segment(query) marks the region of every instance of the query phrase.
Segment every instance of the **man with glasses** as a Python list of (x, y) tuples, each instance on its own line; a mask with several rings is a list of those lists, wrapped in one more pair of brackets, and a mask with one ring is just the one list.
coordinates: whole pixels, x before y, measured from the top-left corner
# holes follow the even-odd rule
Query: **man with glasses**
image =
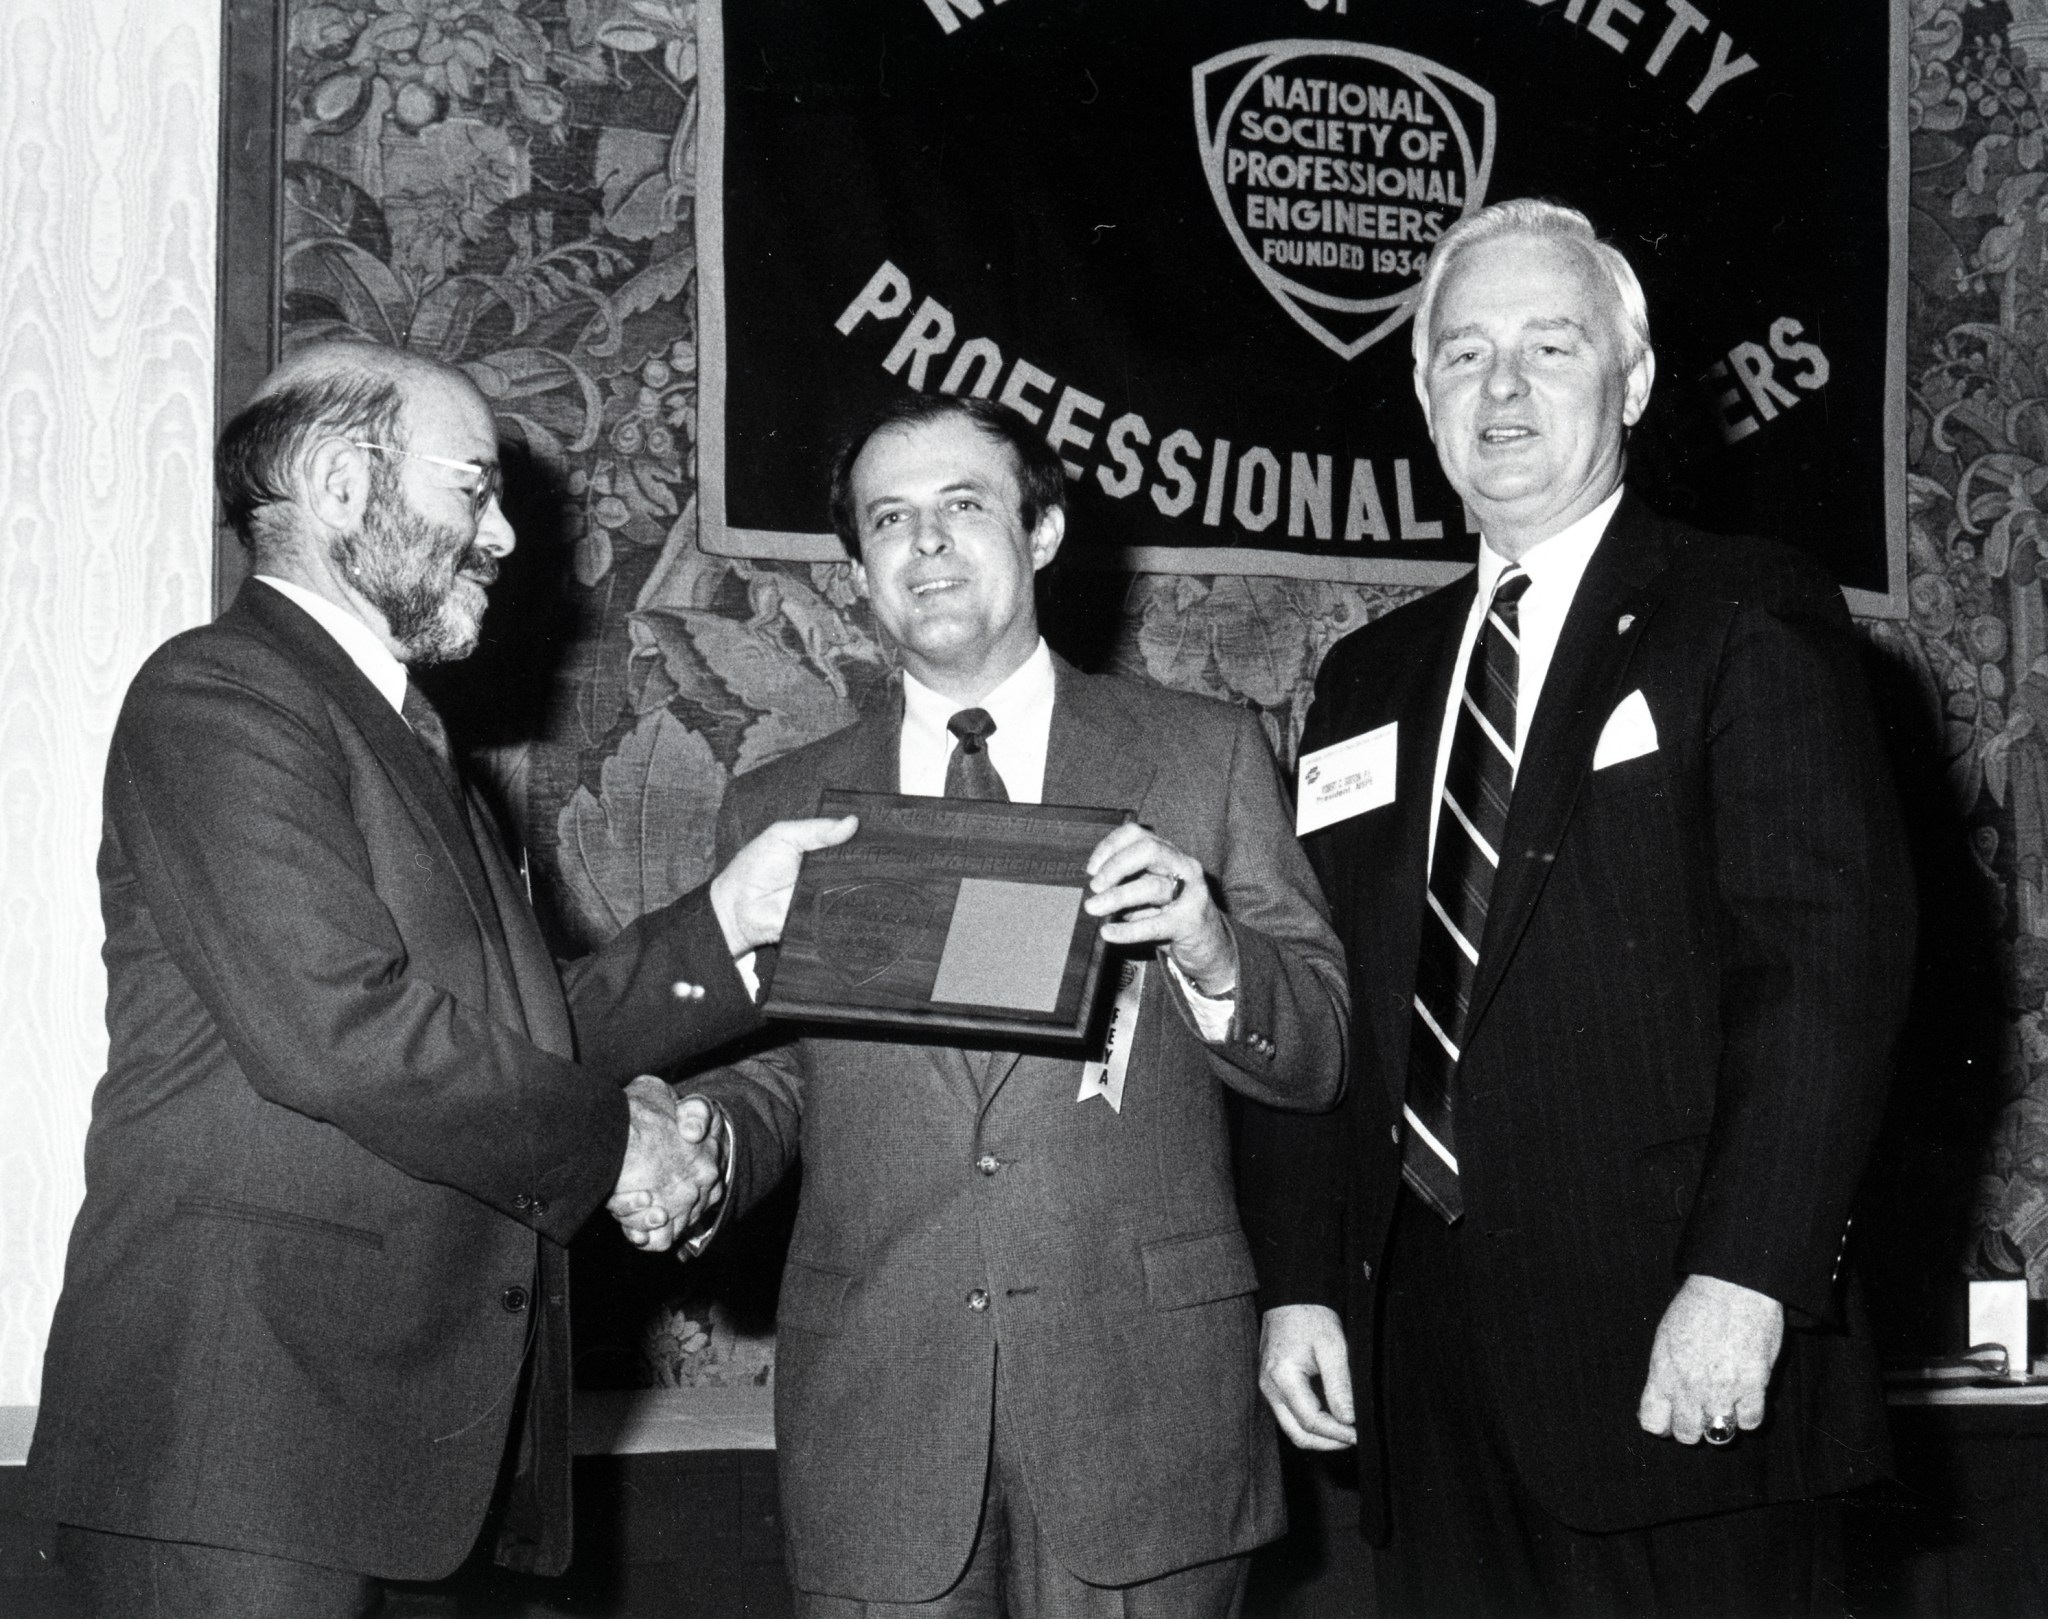
[(489, 406), (459, 371), (368, 344), (323, 344), (286, 363), (223, 432), (215, 467), (226, 515), (250, 551), (253, 576), (218, 622), (172, 639), (136, 676), (111, 743), (100, 872), (108, 945), (110, 1055), (86, 1145), (87, 1184), (47, 1354), (32, 1480), (90, 1614), (315, 1619), (370, 1611), (382, 1580), (445, 1576), (482, 1541), (501, 1563), (553, 1573), (569, 1555), (567, 1241), (593, 1210), (621, 1193), (658, 1198), (677, 1223), (634, 1236), (663, 1248), (716, 1198), (717, 1167), (703, 1103), (678, 1108), (656, 1071), (756, 1025), (734, 958), (777, 939), (800, 852), (848, 836), (852, 822), (789, 822), (767, 829), (707, 885), (638, 921), (598, 954), (557, 972), (483, 802), (469, 792), (412, 669), (469, 655), (512, 531), (500, 507), (496, 433)]

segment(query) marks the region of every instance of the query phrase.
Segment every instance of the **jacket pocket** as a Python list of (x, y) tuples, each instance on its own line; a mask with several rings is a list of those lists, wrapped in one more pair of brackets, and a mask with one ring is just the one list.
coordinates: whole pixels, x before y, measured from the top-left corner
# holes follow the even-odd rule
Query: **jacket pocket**
[(778, 1306), (777, 1326), (831, 1336), (840, 1330), (845, 1297), (853, 1279), (849, 1273), (818, 1266), (793, 1255), (786, 1262)]
[(311, 1235), (323, 1236), (376, 1251), (384, 1249), (384, 1236), (376, 1231), (256, 1204), (224, 1199), (180, 1196), (174, 1203), (179, 1214), (202, 1218), (223, 1219)]
[(1169, 1311), (1252, 1293), (1257, 1286), (1253, 1259), (1241, 1230), (1234, 1226), (1204, 1233), (1161, 1240), (1145, 1245), (1142, 1254), (1148, 1304), (1156, 1311)]
[(1638, 1157), (1638, 1176), (1641, 1206), (1646, 1219), (1661, 1223), (1679, 1223), (1687, 1217), (1696, 1195), (1708, 1139), (1704, 1133), (1644, 1147)]

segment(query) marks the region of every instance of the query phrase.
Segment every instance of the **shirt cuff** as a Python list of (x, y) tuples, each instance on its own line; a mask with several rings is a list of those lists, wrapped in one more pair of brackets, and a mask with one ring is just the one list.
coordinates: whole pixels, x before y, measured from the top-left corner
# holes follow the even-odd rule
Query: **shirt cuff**
[[(731, 1202), (730, 1195), (722, 1195), (718, 1204), (708, 1223), (701, 1222), (696, 1234), (685, 1236), (677, 1245), (675, 1251), (679, 1260), (685, 1261), (700, 1256), (720, 1232)], [(729, 1180), (734, 1144), (730, 1122), (723, 1108), (698, 1094), (713, 1110), (718, 1143), (722, 1187)], [(743, 977), (750, 977), (752, 956), (750, 952), (741, 964)]]
[(1205, 1041), (1212, 1044), (1221, 1043), (1229, 1038), (1236, 1011), (1236, 998), (1234, 992), (1219, 998), (1206, 996), (1196, 989), (1169, 953), (1161, 952), (1167, 968), (1178, 986), (1199, 1033)]

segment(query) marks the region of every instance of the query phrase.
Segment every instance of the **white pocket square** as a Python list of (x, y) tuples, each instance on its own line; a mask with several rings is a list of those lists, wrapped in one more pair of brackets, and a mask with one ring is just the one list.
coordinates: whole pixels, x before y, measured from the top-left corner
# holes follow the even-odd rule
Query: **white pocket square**
[(1596, 771), (1657, 751), (1659, 745), (1655, 724), (1641, 689), (1636, 689), (1627, 695), (1615, 708), (1605, 725), (1596, 748), (1592, 768)]

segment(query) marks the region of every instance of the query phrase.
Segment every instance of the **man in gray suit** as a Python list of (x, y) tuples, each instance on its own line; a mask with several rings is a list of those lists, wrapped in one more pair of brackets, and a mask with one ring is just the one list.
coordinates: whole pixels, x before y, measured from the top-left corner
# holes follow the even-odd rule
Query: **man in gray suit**
[(1133, 816), (1096, 847), (1087, 909), (1144, 968), (1131, 1046), (1100, 1075), (1076, 1056), (812, 1033), (700, 1082), (731, 1127), (730, 1202), (744, 1210), (801, 1157), (804, 1186), (779, 1306), (776, 1395), (780, 1480), (800, 1615), (1222, 1616), (1238, 1609), (1246, 1555), (1284, 1525), (1275, 1446), (1255, 1389), (1254, 1275), (1234, 1206), (1224, 1115), (1226, 1089), (1284, 1108), (1328, 1107), (1340, 1090), (1347, 1006), (1344, 970), (1258, 724), (1244, 711), (1126, 679), (1086, 676), (1051, 655), (1038, 633), (1033, 578), (1058, 550), (1065, 526), (1060, 459), (1011, 413), (974, 399), (911, 396), (885, 412), (843, 451), (833, 482), (834, 525), (856, 558), (855, 582), (901, 657), (903, 673), (856, 724), (734, 782), (721, 820), (720, 849), (734, 848), (775, 817), (811, 812), (825, 787), (1122, 808)]
[(710, 1048), (758, 1022), (733, 958), (778, 936), (800, 850), (845, 837), (851, 823), (770, 828), (709, 883), (632, 925), (600, 953), (557, 973), (485, 805), (464, 785), (439, 720), (407, 672), (472, 650), (490, 585), (515, 538), (498, 503), (497, 437), (489, 406), (459, 371), (368, 344), (324, 344), (286, 363), (223, 432), (216, 465), (226, 512), (251, 552), (253, 575), (221, 619), (161, 647), (133, 681), (111, 744), (99, 871), (107, 934), (109, 1059), (86, 1144), (87, 1179), (48, 1349), (30, 1476), (90, 1614), (120, 1619), (328, 1619), (374, 1608), (379, 1578), (428, 1579), (451, 1573), (483, 1535), (500, 1562), (545, 1573), (565, 1566), (569, 1544), (567, 1240), (608, 1195), (639, 1189), (693, 1215), (717, 1181), (699, 1130), (680, 1125), (667, 1086), (635, 1076)]

